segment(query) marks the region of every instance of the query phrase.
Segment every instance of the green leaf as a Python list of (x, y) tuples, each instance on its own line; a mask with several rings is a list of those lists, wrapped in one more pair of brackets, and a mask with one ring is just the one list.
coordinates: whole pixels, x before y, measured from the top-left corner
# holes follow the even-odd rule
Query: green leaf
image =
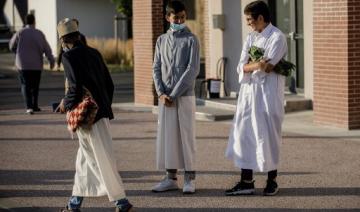
[[(281, 59), (278, 64), (275, 65), (274, 70), (275, 73), (286, 76), (287, 77), (291, 76), (292, 72), (296, 70), (296, 66), (292, 63), (283, 59)], [(256, 62), (263, 58), (264, 53), (264, 50), (261, 48), (255, 46), (251, 46), (248, 52), (249, 54), (249, 56), (252, 62)]]

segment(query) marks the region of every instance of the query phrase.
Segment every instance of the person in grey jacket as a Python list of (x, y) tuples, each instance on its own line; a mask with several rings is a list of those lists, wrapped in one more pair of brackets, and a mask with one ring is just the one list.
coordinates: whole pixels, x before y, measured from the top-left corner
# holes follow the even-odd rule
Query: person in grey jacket
[(29, 13), (26, 17), (26, 26), (22, 29), (13, 35), (9, 43), (10, 50), (16, 53), (16, 58), (15, 65), (18, 70), (19, 74), (19, 78), (21, 83), (21, 89), (25, 104), (27, 114), (33, 114), (34, 111), (40, 111), (38, 104), (39, 86), (40, 84), (41, 72), (43, 69), (43, 54), (45, 54), (50, 64), (50, 68), (53, 69), (55, 62), (51, 49), (46, 39), (44, 34), (39, 30), (35, 28), (35, 16)]
[(151, 190), (154, 192), (161, 192), (178, 189), (177, 180), (177, 169), (185, 169), (183, 193), (190, 194), (195, 192), (195, 153), (196, 149), (195, 144), (195, 98), (194, 93), (195, 81), (200, 69), (199, 46), (198, 40), (185, 25), (186, 15), (185, 6), (179, 1), (171, 1), (166, 8), (166, 19), (170, 24), (170, 29), (164, 34), (157, 39), (153, 67), (153, 77), (156, 90), (159, 100), (158, 131), (157, 136), (157, 168), (161, 170), (166, 170), (166, 177)]

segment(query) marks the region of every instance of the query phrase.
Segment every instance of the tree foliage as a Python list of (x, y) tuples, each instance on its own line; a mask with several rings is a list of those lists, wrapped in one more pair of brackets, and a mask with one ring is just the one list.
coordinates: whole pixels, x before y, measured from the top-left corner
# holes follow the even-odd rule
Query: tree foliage
[(116, 8), (116, 10), (120, 13), (124, 14), (128, 17), (132, 17), (132, 0), (111, 0), (111, 2), (115, 4)]

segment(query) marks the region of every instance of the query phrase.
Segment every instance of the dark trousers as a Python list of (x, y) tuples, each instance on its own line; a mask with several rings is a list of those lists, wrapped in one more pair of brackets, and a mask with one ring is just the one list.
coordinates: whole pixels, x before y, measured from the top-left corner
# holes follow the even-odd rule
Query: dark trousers
[[(190, 179), (195, 180), (196, 172), (194, 171), (186, 171), (185, 169), (185, 176), (188, 176)], [(177, 169), (166, 169), (166, 171), (169, 178), (169, 175), (173, 176), (172, 177), (176, 176), (177, 172)], [(176, 180), (176, 177), (175, 178)]]
[[(249, 169), (242, 169), (241, 176), (241, 180), (245, 180), (249, 181), (253, 180), (253, 170)], [(277, 170), (273, 170), (268, 172), (268, 180), (275, 180), (277, 176)]]
[(21, 85), (21, 90), (25, 103), (26, 110), (27, 109), (34, 109), (38, 108), (38, 102), (39, 88), (41, 76), (41, 70), (19, 70), (19, 77)]

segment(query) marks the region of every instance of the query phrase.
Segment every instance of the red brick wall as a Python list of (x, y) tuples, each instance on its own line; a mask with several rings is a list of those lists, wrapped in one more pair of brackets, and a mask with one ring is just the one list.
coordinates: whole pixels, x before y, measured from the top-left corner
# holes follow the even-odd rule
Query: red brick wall
[(152, 75), (152, 68), (154, 49), (157, 37), (163, 33), (163, 23), (164, 19), (163, 14), (163, 0), (133, 0), (133, 29), (134, 51), (134, 87), (135, 103), (155, 105), (157, 102), (157, 98), (154, 93), (154, 89)]
[(314, 105), (314, 120), (316, 123), (330, 125), (350, 129), (360, 128), (360, 100), (359, 96), (360, 78), (360, 74), (359, 70), (360, 66), (360, 32), (359, 28), (360, 22), (360, 8), (359, 3), (355, 0), (314, 0), (314, 32), (314, 97), (313, 101)]
[(348, 79), (348, 86), (349, 94), (348, 92), (349, 104), (349, 129), (360, 129), (360, 14), (360, 1), (356, 0), (348, 0), (348, 9), (349, 7), (348, 16), (349, 14), (348, 25), (349, 25), (348, 30), (349, 35), (348, 36), (349, 42), (348, 46), (349, 54), (349, 61), (348, 68), (349, 66)]

